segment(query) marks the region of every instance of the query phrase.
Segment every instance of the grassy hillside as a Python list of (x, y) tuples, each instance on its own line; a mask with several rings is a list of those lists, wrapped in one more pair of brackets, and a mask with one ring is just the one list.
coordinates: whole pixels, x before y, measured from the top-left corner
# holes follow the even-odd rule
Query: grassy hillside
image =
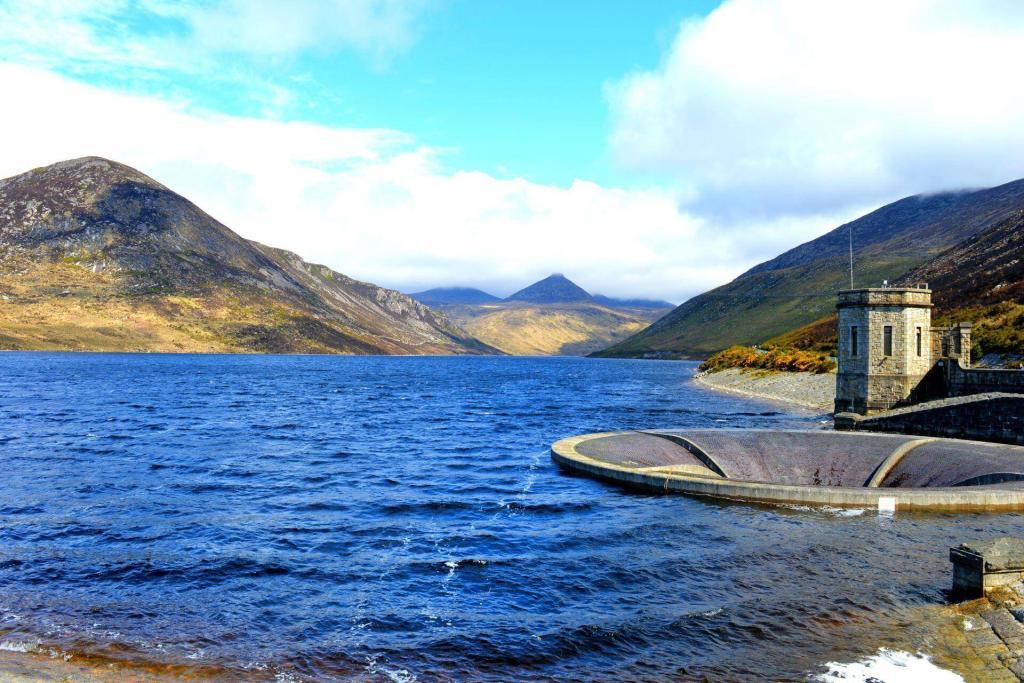
[(740, 346), (734, 346), (712, 355), (699, 366), (699, 370), (707, 372), (716, 372), (730, 368), (741, 368), (791, 372), (808, 372), (818, 374), (833, 372), (836, 368), (836, 363), (826, 355), (802, 350), (773, 348), (764, 350)]
[(381, 354), (434, 353), (494, 353), (438, 313), (403, 294), (358, 281), (319, 265), (307, 263), (295, 254), (245, 240), (181, 196), (134, 169), (99, 158), (86, 158), (59, 163), (0, 181), (0, 348), (129, 351), (225, 351)]
[[(909, 284), (927, 282), (933, 291), (933, 322), (942, 325), (965, 321), (974, 323), (973, 338), (976, 354), (989, 353), (1024, 355), (1024, 212), (1015, 212), (1005, 220), (961, 242), (903, 276), (894, 284)], [(832, 314), (773, 338), (765, 343), (782, 347), (834, 353), (836, 342), (836, 316)]]
[(639, 309), (614, 309), (592, 303), (534, 304), (522, 302), (505, 302), (478, 306), (446, 306), (441, 308), (450, 319), (474, 337), (491, 346), (513, 355), (583, 355), (608, 346), (648, 326), (653, 318), (665, 310)]
[(847, 250), (850, 229), (853, 233), (855, 250), (855, 286), (879, 286), (883, 280), (893, 280), (925, 264), (954, 245), (1009, 218), (1024, 207), (1024, 179), (994, 188), (909, 197), (884, 207), (751, 269), (730, 283), (689, 300), (640, 333), (594, 355), (613, 357), (632, 357), (648, 355), (671, 357), (704, 357), (729, 346), (758, 344), (821, 319), (833, 313), (836, 290), (849, 287)]

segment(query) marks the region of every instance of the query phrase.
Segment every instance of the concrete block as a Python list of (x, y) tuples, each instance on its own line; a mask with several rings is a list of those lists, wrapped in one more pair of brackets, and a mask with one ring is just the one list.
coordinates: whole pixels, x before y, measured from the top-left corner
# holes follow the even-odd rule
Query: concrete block
[[(953, 564), (953, 593), (965, 597), (976, 597), (997, 586), (1005, 586), (1019, 582), (1024, 576), (1024, 540), (1012, 537), (1002, 537), (986, 541), (962, 544), (950, 549), (950, 560)], [(1024, 637), (1024, 627), (1019, 631), (1012, 631), (1009, 621), (1014, 617), (1006, 610), (1004, 619), (1000, 620), (1010, 637)]]

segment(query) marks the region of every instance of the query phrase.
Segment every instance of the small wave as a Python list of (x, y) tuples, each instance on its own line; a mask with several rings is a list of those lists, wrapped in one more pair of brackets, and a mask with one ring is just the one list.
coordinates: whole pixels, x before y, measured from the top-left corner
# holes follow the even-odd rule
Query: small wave
[(557, 514), (571, 512), (581, 512), (593, 509), (595, 505), (589, 501), (569, 501), (561, 503), (530, 503), (518, 501), (507, 501), (500, 504), (500, 507), (506, 510), (517, 512), (521, 512), (545, 514)]
[(366, 672), (372, 675), (376, 675), (383, 674), (390, 681), (394, 683), (413, 683), (418, 680), (415, 674), (403, 668), (393, 668), (385, 666), (379, 663), (377, 656), (370, 656), (367, 661)]
[(835, 681), (873, 683), (919, 682), (936, 683), (963, 683), (964, 679), (956, 673), (941, 668), (934, 664), (928, 656), (920, 653), (916, 654), (883, 648), (877, 654), (860, 661), (851, 663), (840, 663), (832, 662), (825, 664), (828, 672), (812, 676), (809, 680), (830, 683)]
[(488, 564), (488, 560), (479, 559), (463, 559), (459, 560), (448, 560), (443, 563), (445, 567), (454, 572), (454, 570), (458, 569), (464, 566), (485, 566)]
[(780, 504), (778, 507), (801, 512), (813, 512), (822, 513), (839, 517), (854, 517), (863, 515), (866, 511), (864, 508), (841, 508), (830, 506), (813, 506), (794, 504)]
[(839, 508), (828, 506), (823, 506), (820, 511), (840, 517), (850, 517), (861, 516), (867, 511), (861, 508)]
[(37, 651), (39, 647), (38, 642), (28, 642), (20, 641), (4, 640), (0, 642), (0, 651), (3, 651), (19, 653), (33, 653)]
[(397, 503), (383, 505), (381, 509), (384, 513), (389, 515), (398, 514), (445, 511), (456, 510), (469, 510), (474, 509), (475, 505), (464, 501), (446, 500), (431, 500), (433, 501)]

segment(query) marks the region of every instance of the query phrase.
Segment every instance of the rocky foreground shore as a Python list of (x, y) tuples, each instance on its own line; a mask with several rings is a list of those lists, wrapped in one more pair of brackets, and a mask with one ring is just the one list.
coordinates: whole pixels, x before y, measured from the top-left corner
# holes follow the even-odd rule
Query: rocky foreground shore
[(835, 373), (782, 372), (753, 369), (731, 368), (711, 373), (700, 373), (695, 376), (695, 382), (711, 389), (757, 398), (783, 402), (814, 410), (831, 411), (834, 405), (835, 395)]

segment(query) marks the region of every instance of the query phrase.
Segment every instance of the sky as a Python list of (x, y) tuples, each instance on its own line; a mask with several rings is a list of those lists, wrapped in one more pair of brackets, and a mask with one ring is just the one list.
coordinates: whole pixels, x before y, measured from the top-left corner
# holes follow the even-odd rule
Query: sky
[(477, 0), (19, 0), (0, 0), (0, 178), (68, 158), (96, 154), (132, 165), (189, 198), (244, 237), (291, 250), (350, 276), (410, 292), (437, 286), (475, 286), (503, 296), (553, 272), (562, 272), (592, 292), (682, 301), (879, 206), (910, 194), (995, 185), (1024, 176), (1024, 4), (1014, 0), (921, 0), (842, 2), (807, 0), (481, 2)]

